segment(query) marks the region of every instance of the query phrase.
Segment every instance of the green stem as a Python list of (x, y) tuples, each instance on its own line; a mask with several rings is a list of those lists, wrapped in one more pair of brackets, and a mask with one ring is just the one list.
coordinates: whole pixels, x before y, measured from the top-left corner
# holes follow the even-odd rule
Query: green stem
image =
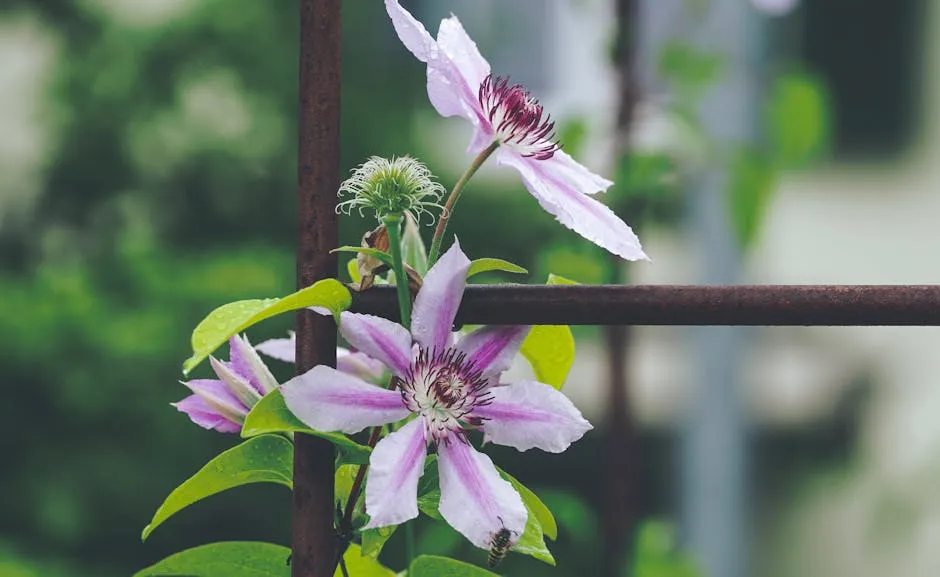
[(448, 198), (441, 214), (433, 237), (427, 266), (432, 267), (439, 257), (444, 234), (453, 212), (454, 206), (459, 199), (463, 188), (482, 165), (496, 150), (500, 145), (500, 141), (494, 141), (476, 157), (468, 168), (455, 185)]
[(400, 226), (402, 221), (402, 214), (388, 214), (383, 219), (383, 223), (387, 229), (392, 260), (401, 317), (401, 325), (410, 330), (411, 314), (411, 300), (408, 277), (405, 272), (402, 255)]

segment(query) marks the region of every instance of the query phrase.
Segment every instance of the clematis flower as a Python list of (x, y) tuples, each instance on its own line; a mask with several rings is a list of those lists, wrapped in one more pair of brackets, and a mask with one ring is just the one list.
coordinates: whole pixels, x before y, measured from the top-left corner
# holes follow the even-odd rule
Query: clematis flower
[(451, 329), (466, 282), (470, 263), (456, 242), (430, 270), (415, 300), (411, 332), (394, 322), (375, 316), (342, 312), (339, 331), (356, 348), (383, 363), (393, 375), (393, 389), (384, 389), (326, 366), (318, 366), (281, 386), (287, 406), (300, 420), (316, 430), (355, 433), (369, 427), (411, 419), (376, 445), (371, 456), (365, 496), (370, 528), (399, 524), (418, 516), (417, 485), (424, 468), (428, 445), (436, 448), (441, 494), (439, 510), (443, 518), (476, 546), (489, 549), (495, 535), (508, 529), (512, 545), (523, 532), (528, 514), (519, 494), (500, 476), (490, 458), (474, 449), (467, 438), (470, 431), (481, 430), (485, 441), (511, 446), (521, 451), (533, 448), (560, 453), (592, 427), (571, 402), (555, 388), (532, 380), (499, 385), (500, 374), (509, 367), (530, 327), (520, 326), (481, 327), (456, 341)]
[[(382, 363), (361, 352), (354, 352), (342, 347), (337, 347), (336, 351), (337, 357), (337, 367), (339, 371), (355, 376), (368, 382), (385, 385), (388, 381), (388, 372)], [(295, 363), (296, 337), (294, 331), (289, 331), (289, 337), (281, 339), (270, 339), (255, 346), (256, 350), (272, 358), (290, 363)]]
[(555, 216), (559, 222), (601, 247), (628, 260), (648, 259), (633, 231), (607, 207), (590, 196), (606, 189), (613, 183), (593, 173), (561, 150), (555, 139), (554, 124), (539, 102), (520, 84), (511, 84), (508, 78), (493, 75), (488, 64), (455, 15), (441, 21), (436, 41), (426, 30), (397, 0), (385, 0), (385, 6), (401, 41), (419, 60), (427, 64), (427, 91), (432, 104), (443, 117), (461, 116), (470, 121), (476, 129), (468, 151), (476, 156), (494, 145), (497, 163), (515, 168), (520, 173), (527, 188), (545, 210)]
[(212, 429), (226, 433), (239, 433), (246, 416), (252, 407), (266, 394), (276, 388), (278, 384), (276, 380), (249, 342), (247, 337), (235, 335), (229, 340), (230, 350), (230, 361), (224, 362), (210, 356), (210, 364), (219, 379), (195, 379), (182, 383), (194, 393), (181, 401), (170, 404), (189, 416), (194, 423), (207, 429)]

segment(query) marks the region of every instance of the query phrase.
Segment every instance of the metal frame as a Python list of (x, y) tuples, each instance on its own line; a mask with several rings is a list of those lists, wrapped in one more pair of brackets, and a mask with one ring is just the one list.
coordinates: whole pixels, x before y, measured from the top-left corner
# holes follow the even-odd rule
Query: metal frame
[[(650, 325), (752, 325), (775, 326), (795, 325), (840, 326), (940, 326), (940, 286), (667, 286), (552, 286), (490, 285), (468, 287), (456, 320), (460, 323), (489, 324)], [(336, 191), (340, 183), (339, 172), (341, 56), (340, 52), (341, 0), (300, 0), (300, 48), (298, 190), (299, 242), (297, 256), (297, 285), (301, 288), (321, 279), (338, 276), (337, 259), (328, 252), (338, 244), (338, 220), (335, 210)], [(304, 435), (297, 435), (295, 448), (292, 577), (332, 577), (336, 564), (337, 539), (333, 525), (333, 448), (328, 442)], [(335, 365), (336, 330), (332, 320), (302, 310), (297, 316), (297, 370), (299, 374), (318, 364)], [(396, 319), (398, 315), (395, 293), (387, 287), (377, 287), (355, 295), (352, 310)]]

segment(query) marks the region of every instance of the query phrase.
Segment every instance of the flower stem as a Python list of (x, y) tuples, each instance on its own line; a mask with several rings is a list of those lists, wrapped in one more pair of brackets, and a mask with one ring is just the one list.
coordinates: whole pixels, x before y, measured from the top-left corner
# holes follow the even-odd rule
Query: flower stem
[(411, 314), (411, 298), (409, 288), (408, 278), (405, 272), (402, 255), (400, 226), (402, 222), (402, 214), (389, 214), (383, 217), (383, 223), (387, 229), (391, 254), (393, 262), (393, 267), (401, 317), (401, 325), (410, 330)]
[(448, 198), (441, 214), (433, 238), (429, 254), (428, 267), (433, 266), (439, 256), (444, 235), (449, 221), (453, 213), (454, 206), (459, 199), (463, 188), (482, 165), (496, 150), (501, 143), (497, 140), (492, 143), (477, 156), (455, 185)]

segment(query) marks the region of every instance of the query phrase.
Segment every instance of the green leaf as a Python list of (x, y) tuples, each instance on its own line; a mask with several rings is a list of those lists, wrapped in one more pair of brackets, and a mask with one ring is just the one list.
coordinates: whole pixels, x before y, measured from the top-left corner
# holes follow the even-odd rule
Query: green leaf
[(735, 158), (732, 168), (728, 199), (731, 218), (738, 242), (742, 248), (749, 248), (756, 239), (768, 205), (777, 182), (777, 170), (771, 161), (763, 154), (755, 150), (741, 149)]
[(288, 439), (274, 435), (264, 435), (244, 442), (220, 454), (211, 460), (194, 475), (173, 490), (156, 512), (150, 524), (145, 527), (142, 533), (142, 540), (146, 539), (153, 530), (173, 515), (191, 504), (210, 496), (232, 488), (251, 483), (272, 482), (292, 488), (293, 445)]
[(545, 542), (543, 530), (538, 520), (537, 516), (527, 505), (528, 515), (526, 525), (523, 534), (510, 550), (514, 552), (530, 556), (553, 566), (555, 565), (555, 560), (548, 548)]
[(328, 440), (335, 445), (339, 452), (339, 462), (347, 464), (363, 464), (368, 462), (371, 451), (369, 447), (359, 444), (342, 434), (318, 431), (312, 429), (295, 417), (287, 407), (279, 390), (275, 390), (263, 397), (251, 410), (247, 416), (241, 432), (242, 437), (252, 437), (269, 433), (282, 433), (291, 432), (308, 434)]
[[(573, 336), (569, 327), (564, 325), (541, 325), (533, 327), (520, 348), (520, 352), (529, 362), (538, 381), (552, 386), (560, 390), (564, 383), (573, 364), (575, 355), (575, 344)], [(550, 273), (547, 284), (556, 285), (576, 284), (578, 283)]]
[(385, 527), (362, 530), (361, 535), (362, 541), (361, 554), (368, 557), (377, 558), (385, 544), (399, 526), (395, 525)]
[(534, 515), (541, 527), (543, 532), (548, 538), (553, 540), (557, 539), (558, 528), (554, 516), (548, 508), (536, 494), (502, 469), (497, 468), (501, 476), (510, 482), (522, 498), (531, 515)]
[(362, 253), (376, 258), (388, 266), (392, 266), (392, 258), (390, 254), (377, 249), (364, 247), (344, 246), (329, 251), (332, 253), (347, 252)]
[[(346, 566), (347, 572), (350, 577), (395, 577), (395, 573), (389, 569), (381, 565), (374, 557), (368, 556), (363, 553), (358, 545), (351, 543), (343, 557)], [(337, 567), (334, 577), (343, 577), (341, 568)]]
[(791, 167), (803, 165), (815, 159), (824, 151), (829, 138), (830, 120), (828, 97), (823, 83), (815, 77), (804, 73), (790, 73), (778, 77), (774, 83), (766, 111), (770, 138), (776, 162), (781, 165)]
[(346, 465), (337, 466), (334, 475), (334, 492), (335, 498), (340, 504), (340, 508), (345, 508), (347, 502), (353, 486), (355, 478), (358, 472), (359, 465)]
[(496, 574), (476, 566), (444, 557), (428, 555), (421, 555), (412, 561), (407, 577), (498, 577)]
[(281, 313), (313, 306), (325, 307), (336, 315), (348, 308), (351, 303), (351, 295), (344, 285), (335, 279), (325, 279), (281, 299), (255, 299), (232, 302), (215, 309), (197, 326), (192, 335), (193, 355), (183, 363), (183, 371), (186, 375), (203, 360), (232, 336), (261, 321)]
[(547, 285), (564, 285), (569, 286), (578, 285), (582, 283), (566, 278), (562, 276), (550, 273), (548, 277)]
[(691, 555), (677, 549), (675, 541), (675, 532), (670, 524), (662, 521), (653, 520), (644, 522), (638, 529), (632, 574), (638, 577), (700, 577), (702, 574)]
[(410, 213), (405, 213), (404, 224), (404, 230), (402, 236), (402, 257), (404, 262), (409, 265), (422, 276), (426, 275), (428, 268), (428, 263), (427, 250), (421, 236), (419, 227)]
[(467, 274), (468, 279), (478, 274), (493, 271), (497, 271), (521, 274), (525, 274), (529, 271), (521, 267), (505, 260), (494, 258), (483, 258), (472, 261), (470, 268)]
[(263, 542), (242, 542), (234, 541), (209, 544), (193, 548), (174, 554), (151, 566), (136, 573), (134, 577), (180, 576), (195, 577), (290, 577), (291, 570), (287, 561), (291, 552), (287, 547)]
[(418, 489), (418, 504), (419, 510), (435, 520), (443, 520), (438, 508), (440, 500), (439, 473), (436, 463), (437, 455), (431, 455), (426, 459), (424, 471), (420, 479)]
[(354, 258), (347, 261), (347, 271), (350, 277), (351, 281), (357, 283), (361, 281), (361, 275), (358, 269), (357, 259)]

